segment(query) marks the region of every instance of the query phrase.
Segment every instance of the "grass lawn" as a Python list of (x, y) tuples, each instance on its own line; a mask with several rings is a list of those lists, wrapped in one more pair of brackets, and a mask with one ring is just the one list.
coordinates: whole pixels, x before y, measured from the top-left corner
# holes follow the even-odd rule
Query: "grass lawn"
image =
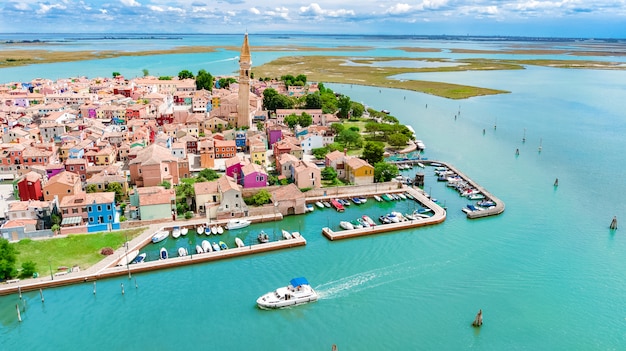
[(19, 252), (16, 267), (20, 271), (22, 262), (29, 261), (35, 262), (37, 270), (41, 276), (50, 275), (50, 265), (54, 274), (59, 266), (64, 266), (71, 267), (77, 264), (81, 269), (85, 269), (97, 263), (106, 256), (100, 255), (100, 250), (105, 247), (110, 247), (114, 249), (120, 248), (128, 238), (129, 241), (143, 232), (145, 228), (132, 229), (113, 232), (102, 232), (91, 234), (84, 234), (70, 235), (66, 238), (62, 238), (43, 240), (35, 240), (25, 239), (12, 244)]

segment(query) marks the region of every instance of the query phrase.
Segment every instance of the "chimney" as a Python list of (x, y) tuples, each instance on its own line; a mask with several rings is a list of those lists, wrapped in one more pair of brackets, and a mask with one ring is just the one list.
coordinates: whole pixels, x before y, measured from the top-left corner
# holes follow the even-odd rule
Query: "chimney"
[(347, 156), (347, 148), (344, 148), (344, 156)]

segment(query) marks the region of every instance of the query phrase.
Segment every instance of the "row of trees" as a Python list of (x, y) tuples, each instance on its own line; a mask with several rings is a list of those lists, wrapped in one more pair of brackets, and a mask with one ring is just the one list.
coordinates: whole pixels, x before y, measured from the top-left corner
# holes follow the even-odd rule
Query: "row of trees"
[(17, 271), (16, 266), (18, 251), (5, 239), (0, 237), (0, 280), (10, 279), (18, 276), (22, 278), (32, 277), (36, 270), (36, 264), (31, 261), (26, 261), (22, 263), (20, 272)]

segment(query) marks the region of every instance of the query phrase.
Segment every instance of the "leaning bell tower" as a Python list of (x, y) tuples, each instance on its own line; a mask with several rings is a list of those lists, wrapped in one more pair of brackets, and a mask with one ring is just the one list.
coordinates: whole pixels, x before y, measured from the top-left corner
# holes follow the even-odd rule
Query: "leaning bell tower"
[(249, 101), (250, 97), (250, 81), (251, 59), (250, 50), (248, 42), (248, 34), (245, 33), (244, 39), (239, 59), (239, 64), (240, 68), (239, 75), (239, 88), (238, 95), (237, 118), (237, 123), (236, 127), (239, 128), (246, 126), (250, 126), (250, 105)]

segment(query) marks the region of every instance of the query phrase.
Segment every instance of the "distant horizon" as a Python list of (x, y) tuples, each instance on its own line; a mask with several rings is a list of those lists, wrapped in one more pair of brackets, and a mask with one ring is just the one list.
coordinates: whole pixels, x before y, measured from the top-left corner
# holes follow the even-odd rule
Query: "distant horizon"
[[(403, 34), (383, 33), (379, 34), (367, 33), (327, 33), (305, 32), (247, 32), (250, 36), (259, 35), (267, 36), (274, 35), (313, 36), (344, 36), (348, 37), (353, 36), (380, 37), (400, 37), (441, 38), (447, 37), (459, 39), (466, 38), (485, 38), (522, 39), (555, 40), (626, 40), (626, 35), (619, 37), (594, 37), (590, 36), (586, 37), (576, 36), (539, 36), (517, 35), (489, 34), (450, 34), (446, 33), (438, 34)], [(0, 32), (0, 35), (72, 35), (78, 37), (85, 35), (130, 35), (134, 36), (141, 35), (170, 36), (177, 35), (195, 36), (206, 35), (242, 35), (246, 32), (223, 32), (219, 33), (213, 32), (131, 32), (127, 31), (113, 32), (108, 31), (106, 32), (83, 32), (79, 33), (65, 32)]]

